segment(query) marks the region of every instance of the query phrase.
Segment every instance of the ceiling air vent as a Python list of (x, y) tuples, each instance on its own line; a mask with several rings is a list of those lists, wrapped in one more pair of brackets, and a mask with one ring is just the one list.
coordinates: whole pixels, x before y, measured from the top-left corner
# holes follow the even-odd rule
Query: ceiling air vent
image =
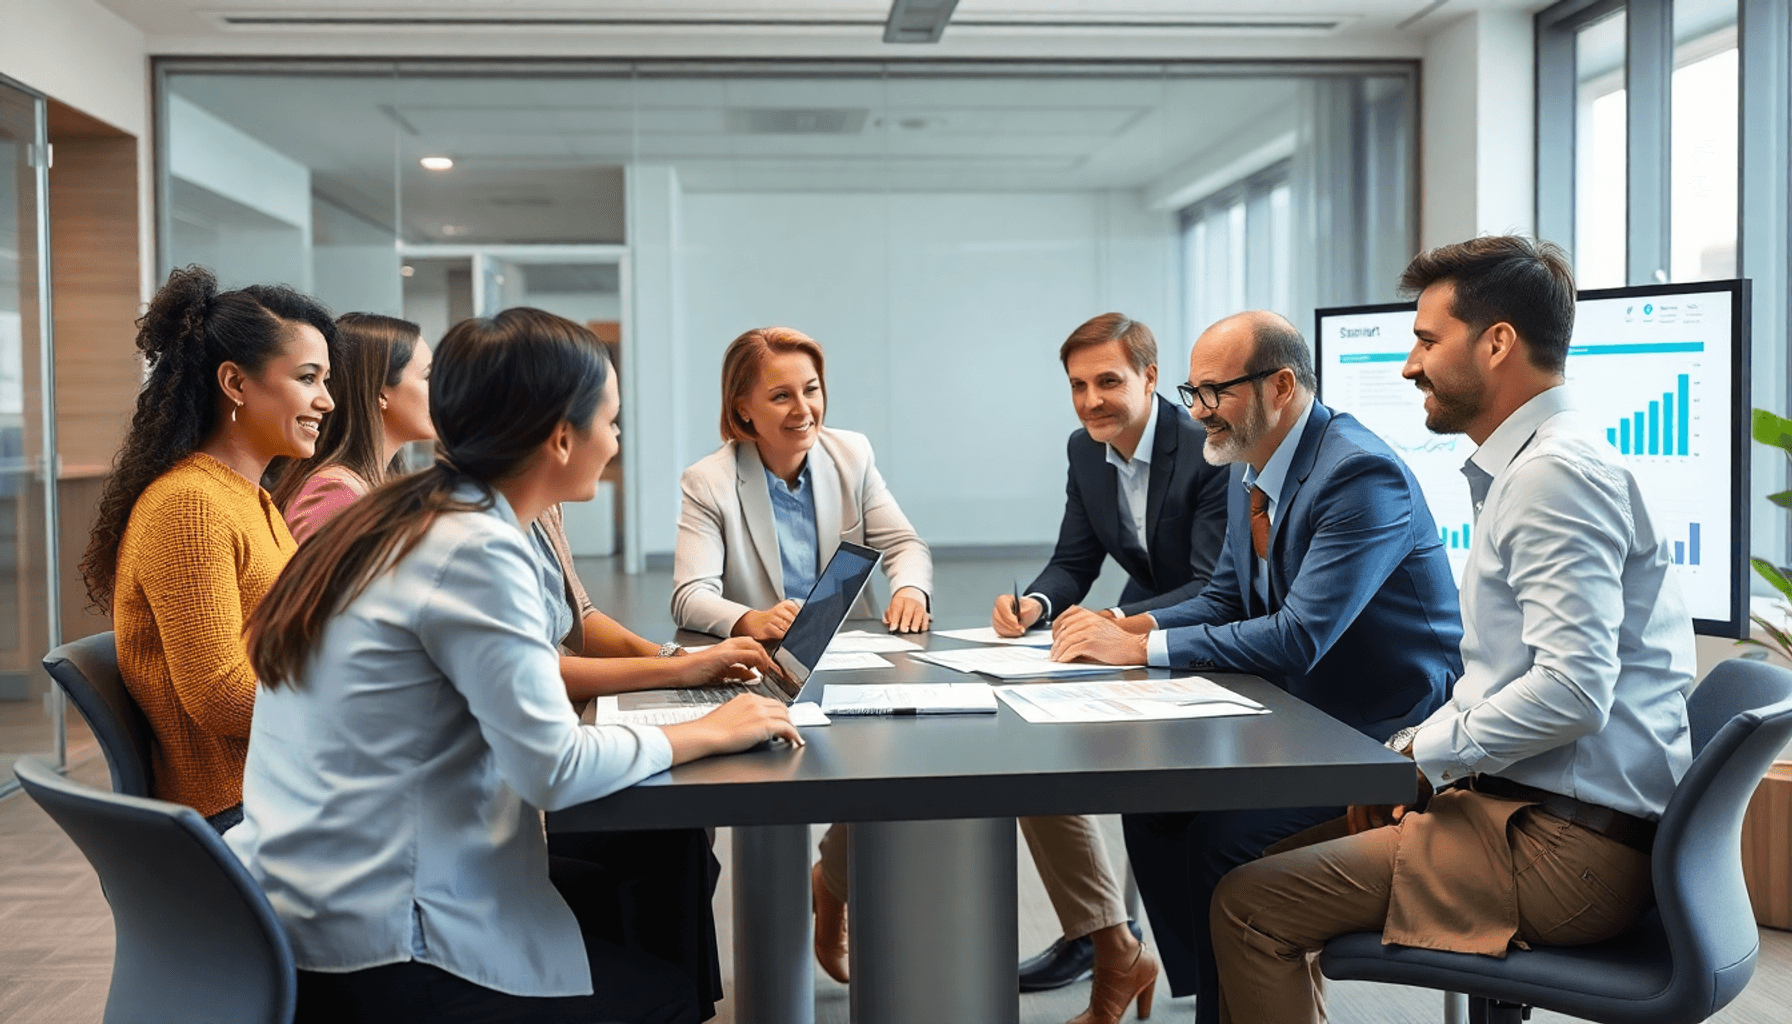
[(752, 135), (853, 135), (862, 131), (869, 114), (866, 108), (731, 108), (727, 111), (726, 128), (731, 134)]

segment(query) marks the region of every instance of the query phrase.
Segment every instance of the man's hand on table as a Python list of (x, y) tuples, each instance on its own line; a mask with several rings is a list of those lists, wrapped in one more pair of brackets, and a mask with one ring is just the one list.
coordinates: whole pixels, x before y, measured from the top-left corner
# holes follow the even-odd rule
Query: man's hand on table
[(1073, 606), (1055, 620), (1053, 628), (1054, 640), (1050, 656), (1052, 661), (1065, 662), (1081, 660), (1110, 665), (1142, 665), (1146, 663), (1146, 638), (1144, 634), (1127, 631), (1123, 624), (1107, 614)]

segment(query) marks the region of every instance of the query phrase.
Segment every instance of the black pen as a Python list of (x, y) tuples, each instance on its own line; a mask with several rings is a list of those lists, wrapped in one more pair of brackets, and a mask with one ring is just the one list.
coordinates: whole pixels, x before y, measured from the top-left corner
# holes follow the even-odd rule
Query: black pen
[(1016, 622), (1024, 633), (1026, 628), (1025, 624), (1021, 621), (1021, 599), (1018, 586), (1018, 580), (1014, 580), (1013, 601), (1013, 614)]

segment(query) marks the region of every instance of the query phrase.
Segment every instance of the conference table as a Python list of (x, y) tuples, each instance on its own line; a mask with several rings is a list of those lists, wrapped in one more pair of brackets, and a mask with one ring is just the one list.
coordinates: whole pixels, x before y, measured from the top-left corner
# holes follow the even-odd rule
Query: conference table
[[(611, 796), (548, 814), (549, 831), (570, 832), (726, 826), (733, 828), (734, 988), (729, 994), (739, 1024), (812, 1024), (814, 1013), (809, 824), (851, 822), (849, 916), (851, 1019), (858, 1024), (928, 1021), (932, 1024), (1014, 1024), (1018, 1021), (1016, 816), (1406, 803), (1416, 795), (1413, 763), (1255, 676), (1208, 672), (1200, 674), (1267, 707), (1272, 713), (1187, 720), (1091, 724), (1030, 724), (1001, 701), (995, 714), (889, 717), (833, 717), (831, 726), (803, 728), (805, 747), (777, 744), (680, 765)], [(817, 672), (801, 696), (818, 701), (825, 685), (975, 681), (972, 677), (891, 652), (891, 668)], [(928, 650), (978, 646), (932, 634), (906, 637)], [(1134, 679), (1194, 673), (1132, 668), (1097, 678)], [(882, 632), (882, 623), (853, 621), (842, 628)], [(681, 644), (713, 643), (702, 634), (682, 633)]]

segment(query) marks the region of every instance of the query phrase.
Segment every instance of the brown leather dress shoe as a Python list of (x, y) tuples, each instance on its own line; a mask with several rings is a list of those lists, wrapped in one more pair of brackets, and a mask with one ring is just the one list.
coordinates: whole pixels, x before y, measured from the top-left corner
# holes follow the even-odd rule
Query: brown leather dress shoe
[(1090, 1006), (1068, 1024), (1119, 1024), (1128, 1007), (1137, 999), (1138, 1019), (1143, 1020), (1150, 1016), (1159, 969), (1158, 963), (1141, 941), (1131, 963), (1121, 968), (1098, 961), (1094, 969)]
[(814, 947), (817, 960), (825, 972), (836, 981), (845, 984), (849, 982), (848, 963), (848, 935), (846, 919), (846, 904), (833, 896), (824, 881), (821, 864), (817, 863), (812, 870), (812, 890), (814, 914)]

